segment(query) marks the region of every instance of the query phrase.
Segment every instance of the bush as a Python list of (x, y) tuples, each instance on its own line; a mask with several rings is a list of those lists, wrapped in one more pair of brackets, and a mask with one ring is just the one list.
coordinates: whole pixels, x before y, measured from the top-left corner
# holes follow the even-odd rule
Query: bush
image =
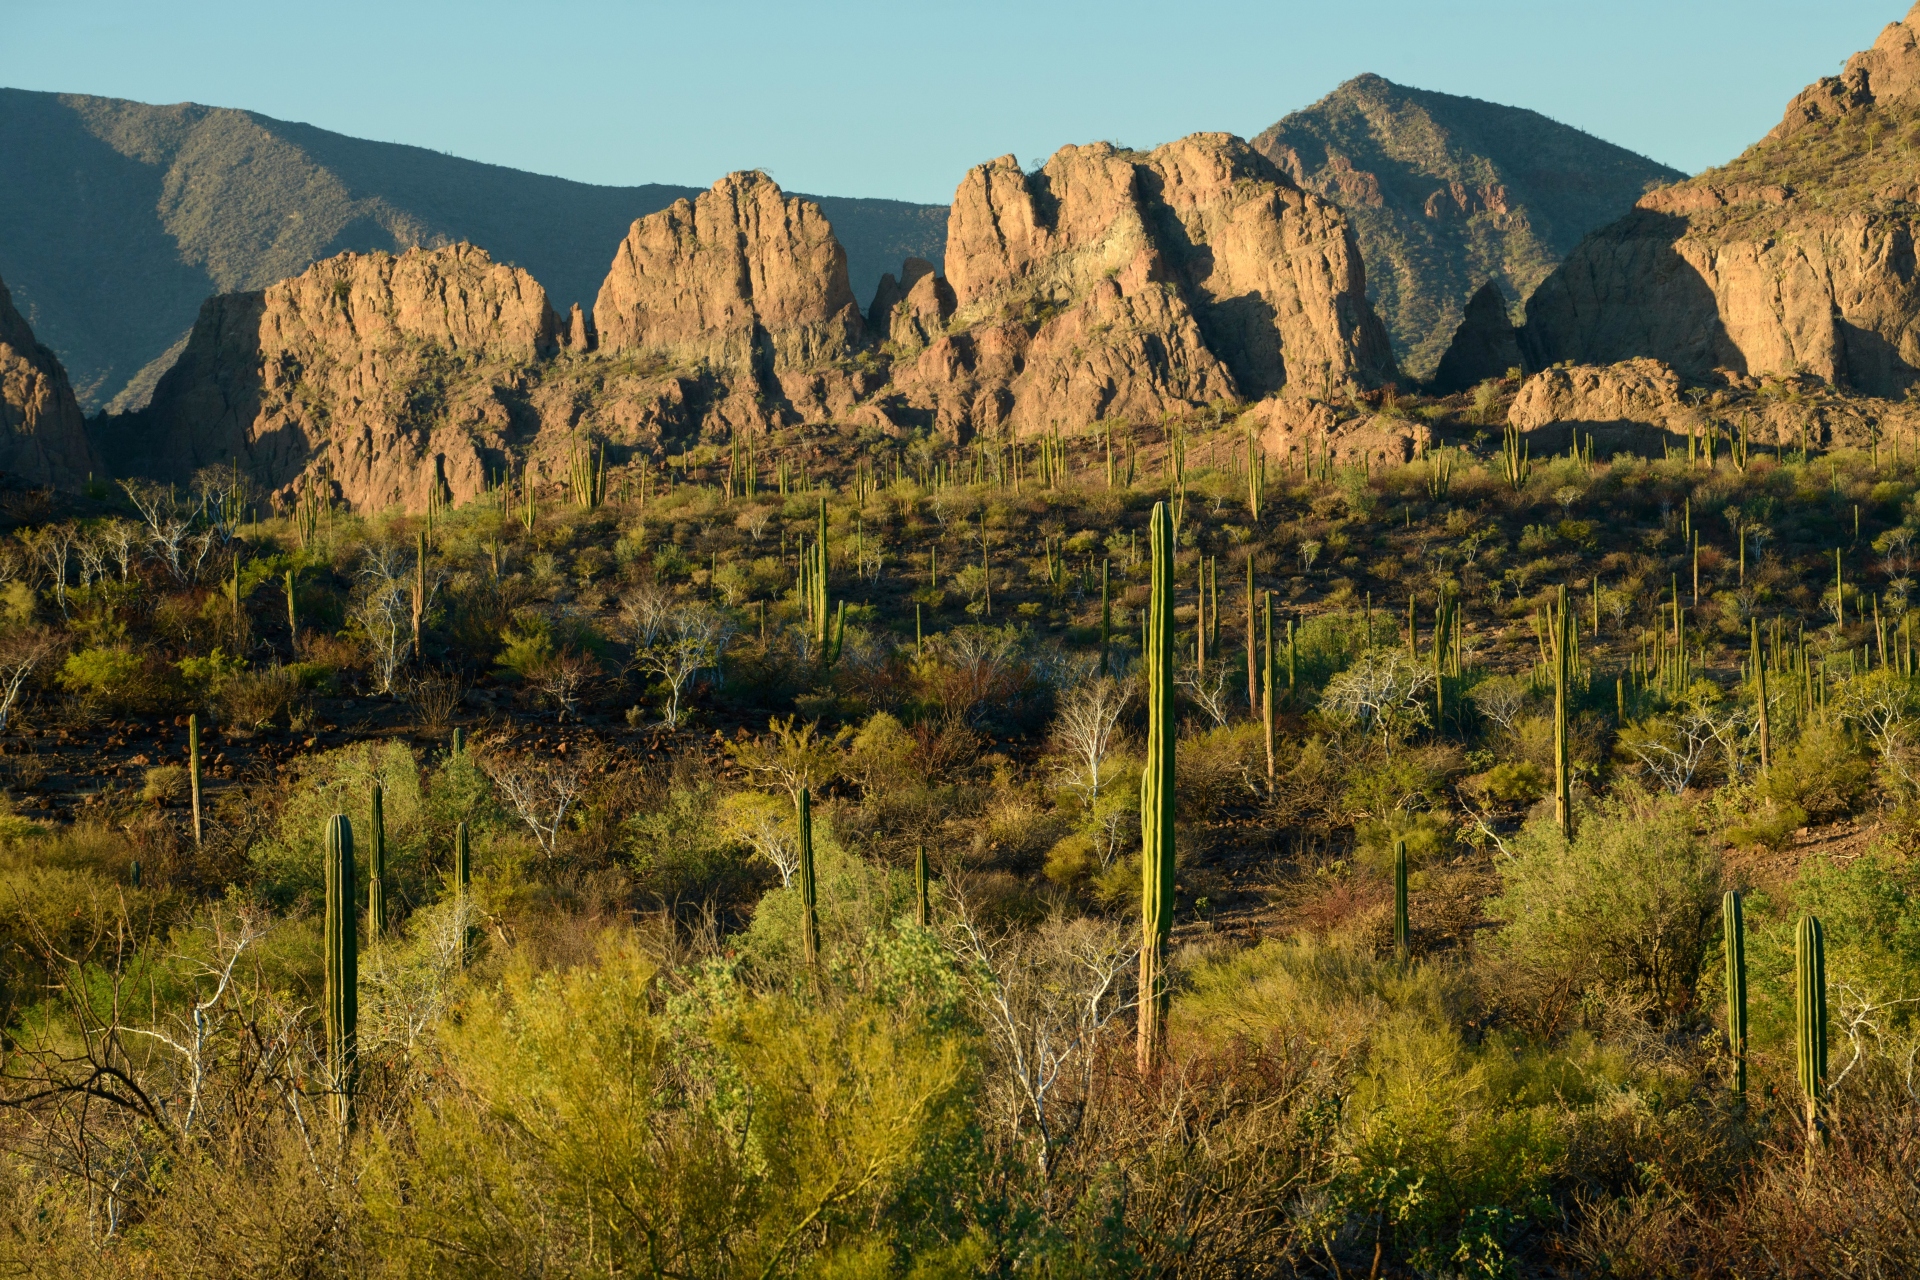
[(1492, 914), (1507, 921), (1499, 943), (1522, 964), (1556, 973), (1579, 985), (1599, 981), (1626, 984), (1669, 1011), (1690, 1005), (1718, 919), (1721, 878), (1719, 858), (1695, 836), (1693, 810), (1675, 797), (1628, 796), (1582, 814), (1570, 844), (1550, 822), (1530, 823), (1515, 843), (1515, 857), (1503, 865), (1504, 895), (1489, 906)]
[(111, 711), (124, 713), (148, 710), (160, 704), (168, 692), (166, 682), (151, 669), (146, 659), (123, 646), (85, 648), (68, 655), (57, 678), (61, 687)]
[(1807, 725), (1797, 739), (1781, 751), (1760, 784), (1761, 794), (1779, 805), (1801, 809), (1817, 820), (1852, 812), (1864, 801), (1872, 776), (1872, 766), (1856, 739), (1837, 721), (1819, 717)]

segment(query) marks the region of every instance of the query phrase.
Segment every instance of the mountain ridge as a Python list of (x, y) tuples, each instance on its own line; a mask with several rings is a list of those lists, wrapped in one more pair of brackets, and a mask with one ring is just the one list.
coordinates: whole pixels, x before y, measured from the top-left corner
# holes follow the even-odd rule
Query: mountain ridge
[(1401, 85), (1364, 73), (1257, 134), (1251, 144), (1305, 187), (1339, 203), (1352, 221), (1367, 265), (1370, 298), (1386, 324), (1402, 368), (1420, 379), (1432, 374), (1472, 295), (1492, 279), (1511, 308), (1520, 305), (1585, 235), (1624, 213), (1650, 188), (1685, 179), (1685, 174), (1531, 110)]
[[(200, 305), (210, 295), (265, 288), (335, 254), (470, 242), (532, 272), (560, 305), (590, 303), (631, 223), (704, 189), (667, 184), (605, 187), (473, 161), (409, 144), (374, 142), (242, 109), (0, 89), (0, 184), (22, 196), (0, 206), (0, 272), (41, 340), (60, 355), (85, 410), (136, 408), (182, 348)], [(876, 199), (809, 196), (827, 212), (847, 250), (853, 287), (863, 300), (877, 290), (882, 274), (908, 256), (942, 260), (946, 207)]]

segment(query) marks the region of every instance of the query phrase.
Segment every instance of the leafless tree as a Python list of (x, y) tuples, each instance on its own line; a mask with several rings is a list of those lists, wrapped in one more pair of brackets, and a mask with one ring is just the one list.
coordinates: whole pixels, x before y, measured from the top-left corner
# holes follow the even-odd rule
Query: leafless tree
[(382, 572), (386, 566), (377, 560), (362, 573), (362, 584), (355, 597), (350, 615), (366, 637), (379, 693), (391, 694), (407, 657), (410, 640), (410, 601), (407, 589), (400, 579)]
[(743, 790), (726, 798), (721, 817), (727, 831), (772, 865), (780, 877), (783, 889), (790, 886), (799, 866), (797, 817), (795, 809), (778, 797)]
[(1067, 770), (1068, 784), (1081, 794), (1089, 810), (1098, 800), (1106, 775), (1106, 768), (1116, 744), (1118, 720), (1133, 692), (1133, 680), (1094, 675), (1073, 685), (1059, 696), (1054, 734), (1071, 755), (1072, 767)]
[(1377, 732), (1389, 757), (1394, 743), (1428, 721), (1425, 699), (1432, 686), (1433, 673), (1415, 662), (1400, 648), (1377, 648), (1364, 651), (1347, 669), (1330, 679), (1321, 699), (1322, 709), (1331, 717), (1359, 728), (1363, 732)]
[(1091, 1082), (1096, 1044), (1109, 1025), (1133, 1006), (1133, 983), (1126, 980), (1139, 954), (1132, 934), (1118, 923), (1090, 918), (1051, 918), (1035, 929), (990, 930), (983, 924), (956, 878), (949, 876), (947, 944), (972, 977), (971, 992), (998, 1059), (989, 1090), (1010, 1113), (1016, 1132), (1031, 1127), (1042, 1179), (1050, 1176), (1057, 1147), (1073, 1136)]
[(581, 696), (601, 674), (601, 667), (593, 657), (571, 646), (563, 646), (559, 651), (527, 673), (526, 679), (529, 684), (555, 704), (559, 711), (559, 718), (563, 723), (570, 715), (578, 719), (578, 707)]
[(1620, 741), (1668, 791), (1676, 795), (1681, 794), (1691, 782), (1710, 747), (1716, 740), (1711, 716), (1698, 707), (1688, 707), (1675, 717), (1657, 717), (1633, 726), (1621, 734)]
[(67, 616), (67, 597), (69, 566), (74, 545), (79, 536), (79, 529), (71, 520), (22, 532), (21, 539), (46, 575), (63, 618)]
[(1916, 716), (1920, 711), (1920, 699), (1909, 680), (1884, 667), (1847, 681), (1840, 687), (1837, 705), (1842, 716), (1864, 729), (1890, 775), (1910, 794), (1920, 783), (1915, 773), (1920, 764), (1915, 758)]
[(140, 480), (123, 480), (119, 483), (146, 524), (149, 541), (177, 581), (188, 581), (188, 569), (183, 559), (192, 521), (180, 510), (171, 487)]
[(583, 752), (573, 758), (552, 754), (510, 756), (500, 752), (488, 752), (481, 755), (482, 767), (531, 831), (546, 857), (553, 858), (568, 815), (585, 791), (587, 780), (598, 763), (597, 756)]
[(59, 649), (59, 641), (51, 631), (38, 626), (22, 625), (0, 632), (0, 732), (4, 732), (10, 723), (11, 714), (25, 685), (37, 668)]
[(1231, 699), (1228, 691), (1227, 672), (1224, 662), (1216, 661), (1203, 671), (1193, 659), (1183, 663), (1175, 678), (1175, 683), (1186, 691), (1191, 701), (1204, 712), (1216, 727), (1226, 725), (1230, 713)]
[(1468, 696), (1478, 711), (1508, 735), (1515, 735), (1518, 717), (1525, 706), (1529, 696), (1526, 682), (1516, 677), (1505, 675), (1495, 675), (1482, 680), (1469, 691)]
[(635, 648), (632, 663), (635, 670), (660, 678), (667, 688), (668, 699), (663, 724), (669, 730), (677, 728), (684, 717), (683, 700), (698, 674), (716, 668), (733, 633), (732, 624), (718, 611), (700, 602), (673, 606), (652, 630), (652, 642)]

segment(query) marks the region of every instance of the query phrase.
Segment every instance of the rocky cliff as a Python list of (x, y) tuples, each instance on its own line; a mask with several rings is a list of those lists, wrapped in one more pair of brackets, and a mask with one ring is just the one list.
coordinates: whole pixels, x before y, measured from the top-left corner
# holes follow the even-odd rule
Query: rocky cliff
[(66, 373), (52, 351), (37, 341), (31, 328), (14, 307), (7, 286), (0, 281), (0, 472), (32, 483), (74, 488), (98, 469), (77, 402)]
[(947, 251), (951, 277), (913, 257), (879, 289), (864, 321), (848, 283), (845, 253), (823, 211), (757, 173), (730, 174), (708, 191), (634, 222), (614, 257), (590, 319), (576, 307), (562, 323), (533, 277), (468, 245), (331, 258), (267, 289), (212, 298), (147, 409), (105, 420), (97, 434), (117, 470), (184, 481), (203, 466), (241, 464), (260, 486), (285, 496), (302, 473), (321, 473), (356, 507), (424, 506), (434, 492), (466, 501), (509, 465), (551, 480), (585, 439), (607, 444), (616, 463), (633, 450), (806, 424), (940, 430), (949, 435), (1080, 426), (1108, 417), (1148, 422), (1215, 403), (1279, 398), (1298, 405), (1380, 384), (1395, 372), (1383, 329), (1366, 304), (1360, 258), (1338, 209), (1297, 187), (1236, 138), (1199, 135), (1142, 155), (1102, 145), (1063, 149), (1040, 174), (1026, 175), (1008, 158), (974, 169), (961, 185)]
[(529, 368), (560, 351), (561, 327), (539, 284), (525, 271), (494, 263), (482, 249), (460, 245), (431, 250), (339, 255), (265, 290), (208, 299), (177, 364), (162, 378), (147, 409), (105, 423), (100, 436), (117, 472), (186, 481), (201, 467), (239, 463), (256, 483), (269, 490), (283, 490), (309, 469), (327, 471), (344, 499), (364, 507), (423, 506), (434, 487), (464, 499), (484, 488), (487, 462), (497, 470), (514, 438), (537, 434), (539, 426), (524, 410)]
[[(1373, 386), (1396, 372), (1384, 330), (1366, 302), (1364, 272), (1351, 229), (1334, 205), (1301, 189), (1243, 142), (1224, 134), (1197, 134), (1143, 154), (1100, 144), (1060, 149), (1039, 171), (1028, 175), (1010, 155), (971, 170), (959, 186), (950, 218), (944, 284), (927, 284), (920, 302), (904, 299), (909, 328), (894, 325), (896, 385), (911, 407), (930, 413), (942, 431), (1041, 430), (1110, 418), (1151, 419), (1221, 400), (1255, 400), (1286, 388), (1298, 395), (1330, 395), (1352, 383)], [(913, 352), (918, 334), (931, 340)]]
[[(663, 185), (599, 186), (479, 163), (421, 148), (358, 139), (245, 111), (186, 103), (160, 106), (107, 98), (0, 88), (0, 265), (21, 310), (68, 367), (84, 412), (137, 408), (178, 353), (200, 304), (209, 294), (261, 290), (341, 251), (400, 253), (410, 247), (473, 242), (533, 273), (563, 311), (572, 302), (592, 304), (612, 250), (635, 219), (699, 194), (696, 188)], [(815, 196), (846, 247), (851, 283), (863, 299), (904, 255), (941, 259), (947, 209), (899, 201)]]
[(1842, 75), (1819, 82), (1795, 98), (1780, 126), (1730, 165), (1644, 197), (1632, 213), (1588, 238), (1532, 296), (1520, 342), (1532, 368), (1568, 360), (1601, 365), (1643, 356), (1664, 360), (1690, 381), (1722, 380), (1725, 375), (1813, 375), (1872, 396), (1899, 396), (1920, 377), (1920, 275), (1914, 267), (1920, 203), (1910, 152), (1920, 133), (1920, 5), (1904, 21), (1888, 27), (1872, 49), (1851, 59)]
[(1251, 143), (1301, 185), (1337, 203), (1353, 225), (1367, 266), (1372, 302), (1385, 322), (1402, 369), (1420, 379), (1432, 374), (1471, 294), (1492, 280), (1507, 299), (1522, 302), (1587, 233), (1625, 214), (1648, 188), (1681, 180), (1684, 174), (1534, 112), (1470, 98), (1400, 86), (1373, 74), (1347, 81), (1317, 103), (1289, 115), (1254, 138)]

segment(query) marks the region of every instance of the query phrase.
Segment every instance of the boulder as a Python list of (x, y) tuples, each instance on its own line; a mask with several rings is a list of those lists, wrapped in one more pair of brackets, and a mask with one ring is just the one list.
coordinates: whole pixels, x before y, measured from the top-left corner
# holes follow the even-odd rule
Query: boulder
[(37, 341), (30, 326), (15, 308), (4, 282), (0, 282), (0, 472), (39, 485), (77, 489), (89, 475), (100, 471), (79, 406), (65, 370), (52, 351)]
[(1700, 428), (1702, 416), (1682, 398), (1682, 380), (1672, 368), (1659, 361), (1642, 358), (1605, 366), (1570, 366), (1550, 368), (1526, 379), (1509, 409), (1508, 423), (1519, 431), (1538, 437), (1533, 453), (1564, 449), (1577, 431), (1582, 442), (1591, 437), (1597, 452), (1661, 452), (1663, 438), (1684, 436)]
[(1420, 455), (1433, 441), (1427, 423), (1397, 415), (1345, 412), (1325, 402), (1276, 395), (1258, 403), (1249, 412), (1270, 467), (1279, 467), (1283, 473), (1296, 474), (1309, 463), (1318, 464), (1330, 459), (1335, 466), (1379, 466), (1405, 463)]

